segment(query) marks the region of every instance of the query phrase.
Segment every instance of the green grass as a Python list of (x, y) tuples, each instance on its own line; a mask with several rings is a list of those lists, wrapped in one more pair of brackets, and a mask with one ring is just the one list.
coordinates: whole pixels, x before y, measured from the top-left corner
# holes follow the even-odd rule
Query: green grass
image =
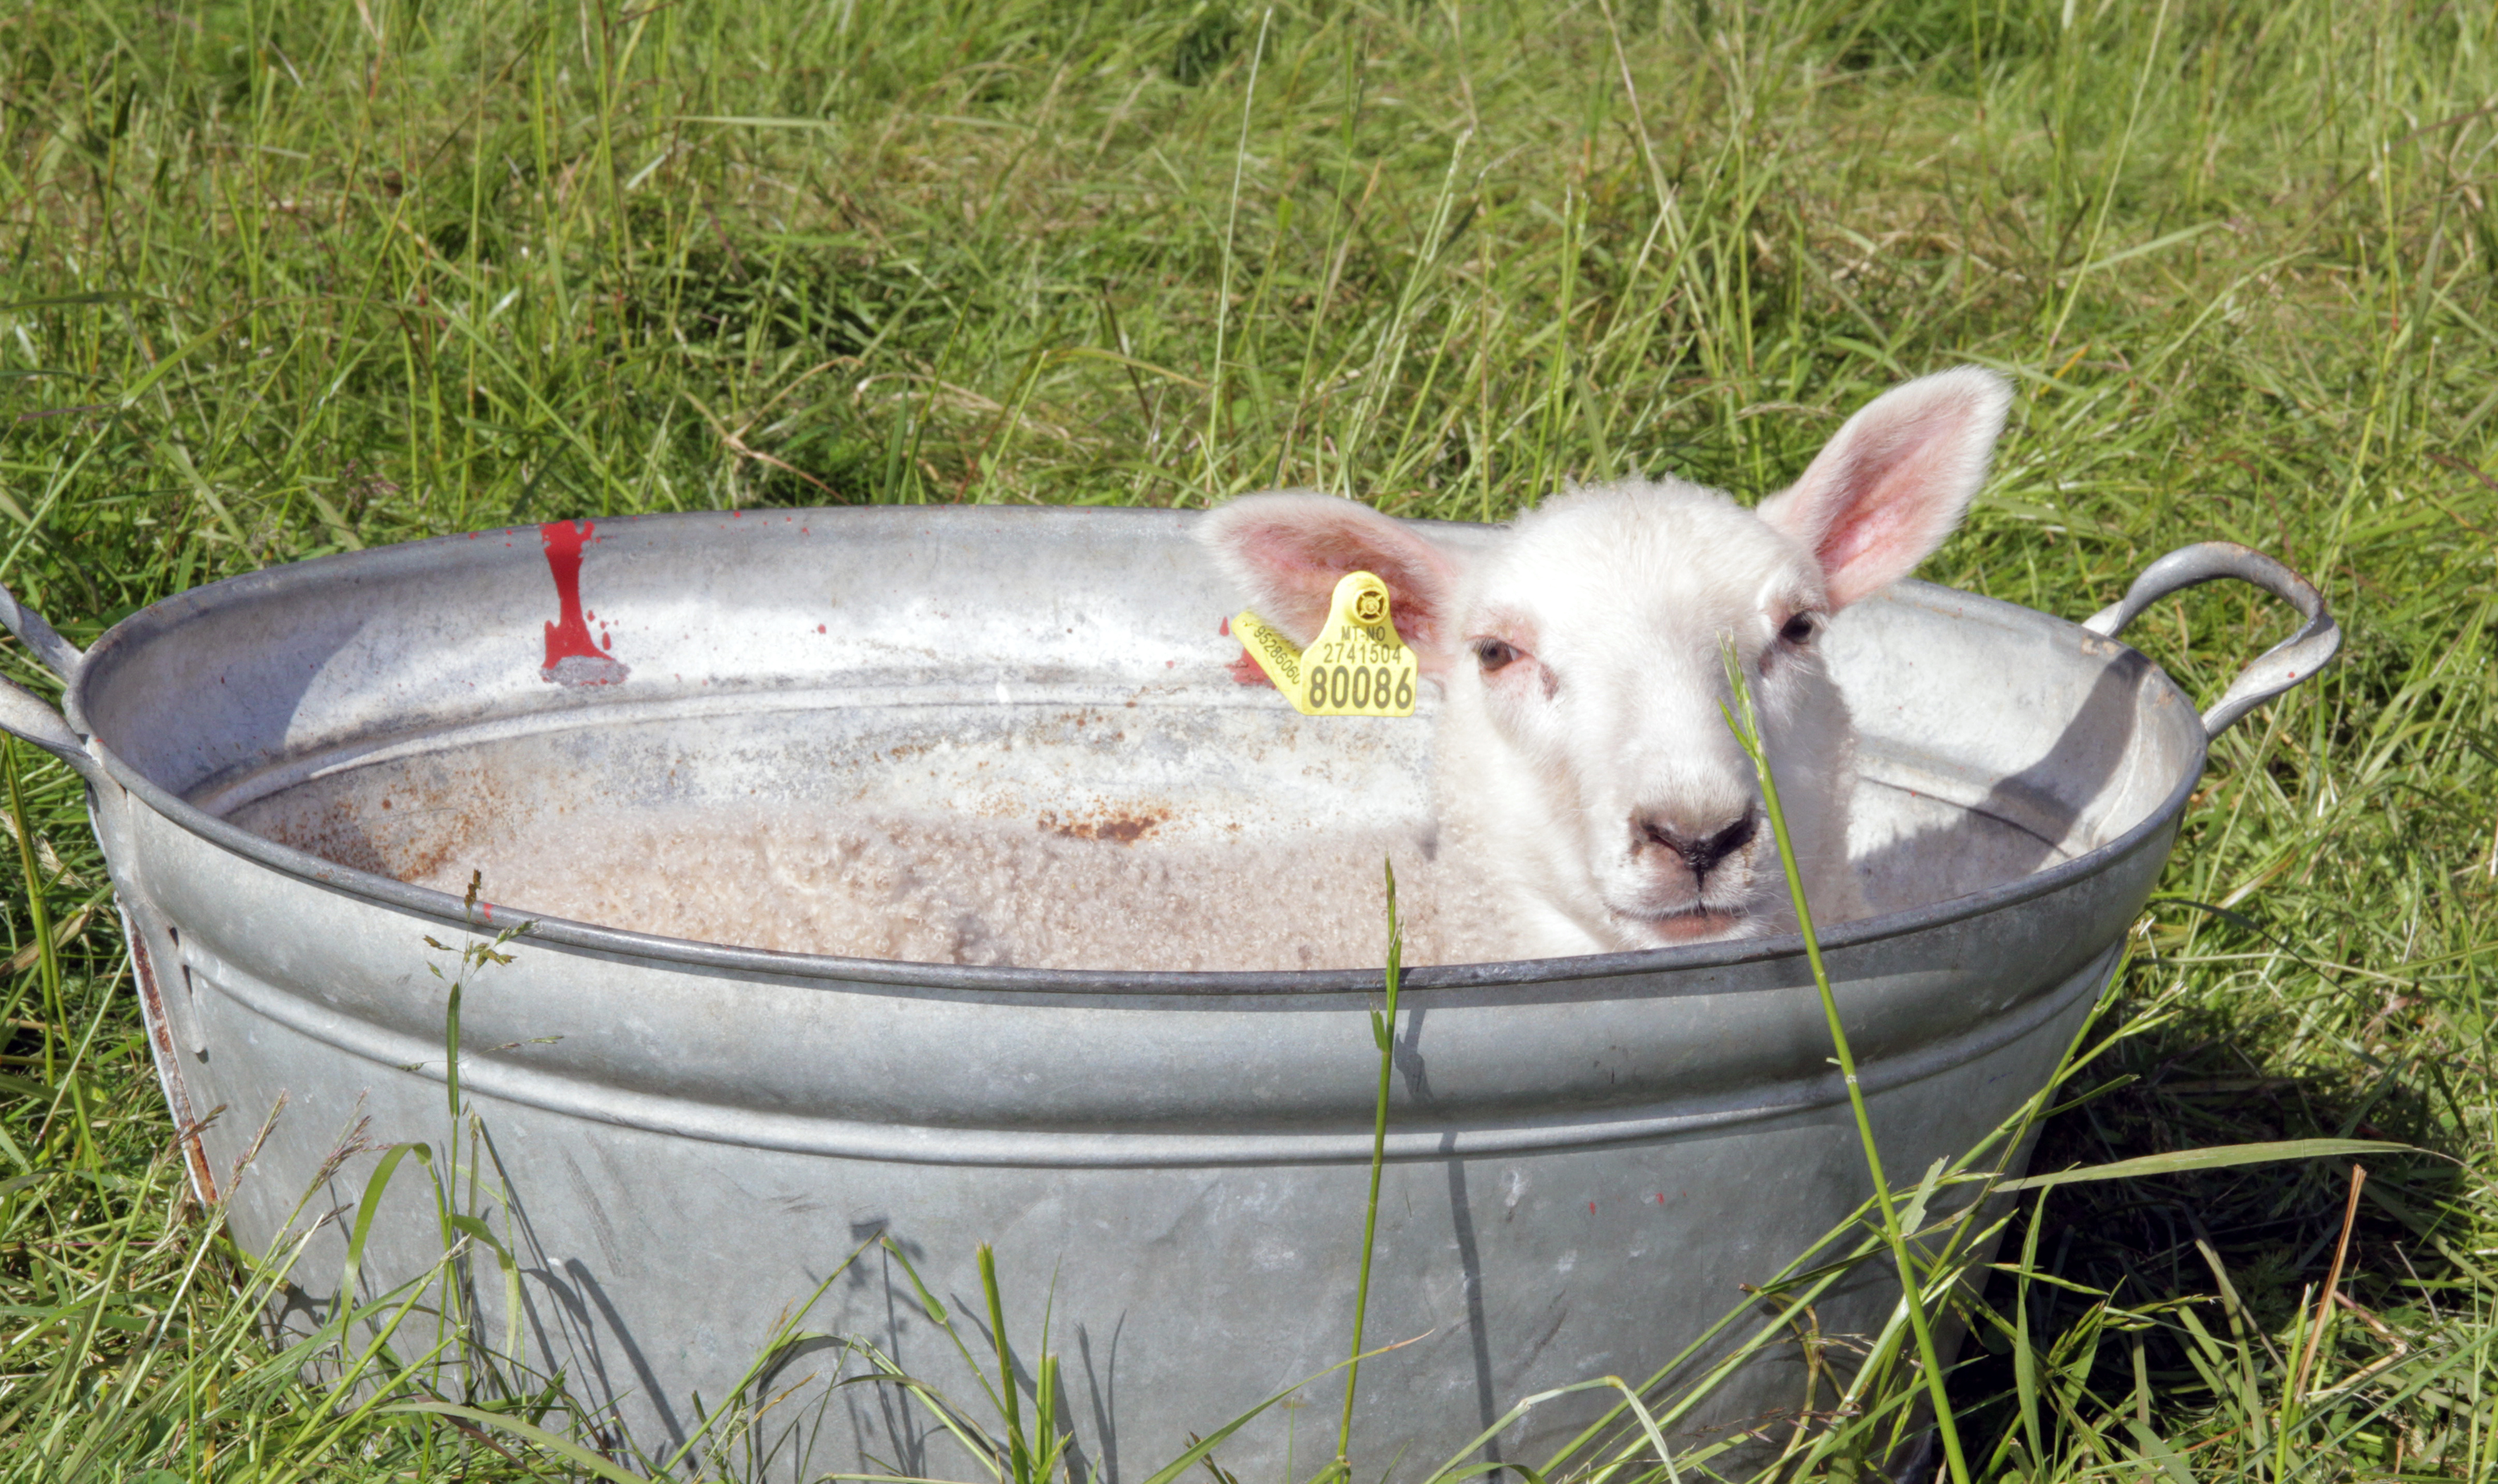
[[(2498, 1451), (2498, 16), (2486, 4), (2047, 0), (1441, 6), (765, 3), (21, 3), (0, 15), (0, 578), (80, 644), (139, 606), (203, 581), (324, 552), (515, 520), (733, 504), (947, 500), (1186, 504), (1287, 483), (1354, 491), (1396, 513), (1496, 519), (1568, 480), (1668, 469), (1753, 495), (1778, 487), (1851, 408), (1900, 376), (1973, 359), (2021, 386), (1995, 481), (1927, 575), (2078, 619), (2170, 546), (2226, 537), (2277, 553), (2322, 584), (2349, 635), (2342, 664), (2222, 741), (2112, 1014), (2127, 1030), (2066, 1090), (2106, 1089), (2046, 1122), (2036, 1169), (2258, 1140), (2384, 1136), (2447, 1156), (2372, 1159), (2306, 1399), (2290, 1395), (2345, 1223), (2346, 1169), (2313, 1160), (2061, 1187), (2026, 1197), (1950, 1395), (1972, 1470), (2034, 1479), (2493, 1478)], [(71, 774), (22, 746), (13, 760), (0, 1082), (0, 1478), (560, 1477), (560, 1455), (431, 1413), (344, 1410), (250, 1328), (251, 1263), (182, 1202), (103, 874)], [(2129, 634), (2205, 698), (2287, 623), (2235, 588), (2197, 590)], [(14, 644), (0, 670), (47, 696), (58, 688)]]

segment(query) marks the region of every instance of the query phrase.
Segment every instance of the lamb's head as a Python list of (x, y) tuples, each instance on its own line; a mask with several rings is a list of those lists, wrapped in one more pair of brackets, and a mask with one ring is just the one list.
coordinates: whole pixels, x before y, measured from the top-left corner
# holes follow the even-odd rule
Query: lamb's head
[(1436, 744), (1442, 822), (1450, 847), (1503, 887), (1518, 953), (1587, 952), (1754, 935), (1793, 925), (1787, 891), (1751, 766), (1726, 724), (1725, 646), (1745, 669), (1809, 890), (1825, 919), (1859, 908), (1844, 854), (1855, 733), (1818, 648), (1831, 614), (1907, 573), (1951, 532), (1981, 481), (2009, 399), (1998, 377), (1968, 368), (1903, 385), (1850, 418), (1791, 489), (1748, 511), (1716, 492), (1673, 480), (1575, 490), (1521, 517), (1494, 550), (1465, 554), (1351, 501), (1311, 495), (1251, 496), (1215, 512), (1203, 533), (1264, 616), (1306, 644), (1323, 621), (1337, 578), (1366, 568), (1388, 581), (1398, 629), (1446, 694)]

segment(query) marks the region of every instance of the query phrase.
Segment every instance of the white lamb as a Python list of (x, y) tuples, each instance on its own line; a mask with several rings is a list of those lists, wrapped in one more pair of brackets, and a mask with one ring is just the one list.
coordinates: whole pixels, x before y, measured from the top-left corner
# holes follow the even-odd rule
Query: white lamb
[(1315, 637), (1341, 574), (1367, 568), (1390, 584), (1397, 629), (1445, 694), (1435, 742), (1440, 868), (1477, 882), (1493, 921), (1478, 936), (1503, 956), (1535, 957), (1650, 948), (1791, 930), (1794, 916), (1750, 763), (1726, 726), (1721, 636), (1730, 637), (1747, 673), (1815, 919), (1828, 924), (1866, 911), (1846, 852), (1856, 733), (1814, 642), (1833, 613), (1907, 574), (1951, 532), (1982, 481), (2010, 399), (2002, 380), (1966, 367), (1896, 387), (1852, 416), (1790, 489), (1748, 511), (1715, 491), (1673, 479), (1576, 489), (1521, 517), (1495, 552), (1472, 557), (1351, 500), (1308, 494), (1253, 495), (1214, 511), (1200, 532), (1264, 618), (1306, 645)]

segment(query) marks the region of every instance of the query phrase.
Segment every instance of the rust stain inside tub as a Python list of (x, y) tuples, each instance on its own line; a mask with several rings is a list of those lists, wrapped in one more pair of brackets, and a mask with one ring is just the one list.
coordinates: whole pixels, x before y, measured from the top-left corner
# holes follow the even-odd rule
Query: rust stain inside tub
[(1043, 812), (1038, 819), (1039, 827), (1065, 838), (1105, 841), (1123, 845), (1134, 844), (1172, 819), (1172, 811), (1168, 807), (1135, 812), (1105, 812), (1083, 817), (1062, 817), (1055, 812)]

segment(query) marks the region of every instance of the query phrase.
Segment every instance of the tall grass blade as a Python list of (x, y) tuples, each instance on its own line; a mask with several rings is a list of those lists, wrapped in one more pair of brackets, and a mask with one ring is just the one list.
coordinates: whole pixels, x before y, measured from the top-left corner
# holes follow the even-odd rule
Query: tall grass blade
[(1730, 637), (1721, 641), (1721, 659), (1733, 704), (1726, 714), (1726, 723), (1752, 762), (1787, 883), (1809, 964), (1821, 1003), (1872, 1182), (1885, 1240), (1891, 1250), (1902, 1290), (1902, 1301), (1914, 1340), (1954, 1484), (1970, 1484), (1970, 1476), (1956, 1426), (1944, 1371), (1927, 1314), (1922, 1281), (1908, 1250), (1901, 1217), (1894, 1205), (1835, 993), (1822, 960), (1809, 904), (1743, 664)]

